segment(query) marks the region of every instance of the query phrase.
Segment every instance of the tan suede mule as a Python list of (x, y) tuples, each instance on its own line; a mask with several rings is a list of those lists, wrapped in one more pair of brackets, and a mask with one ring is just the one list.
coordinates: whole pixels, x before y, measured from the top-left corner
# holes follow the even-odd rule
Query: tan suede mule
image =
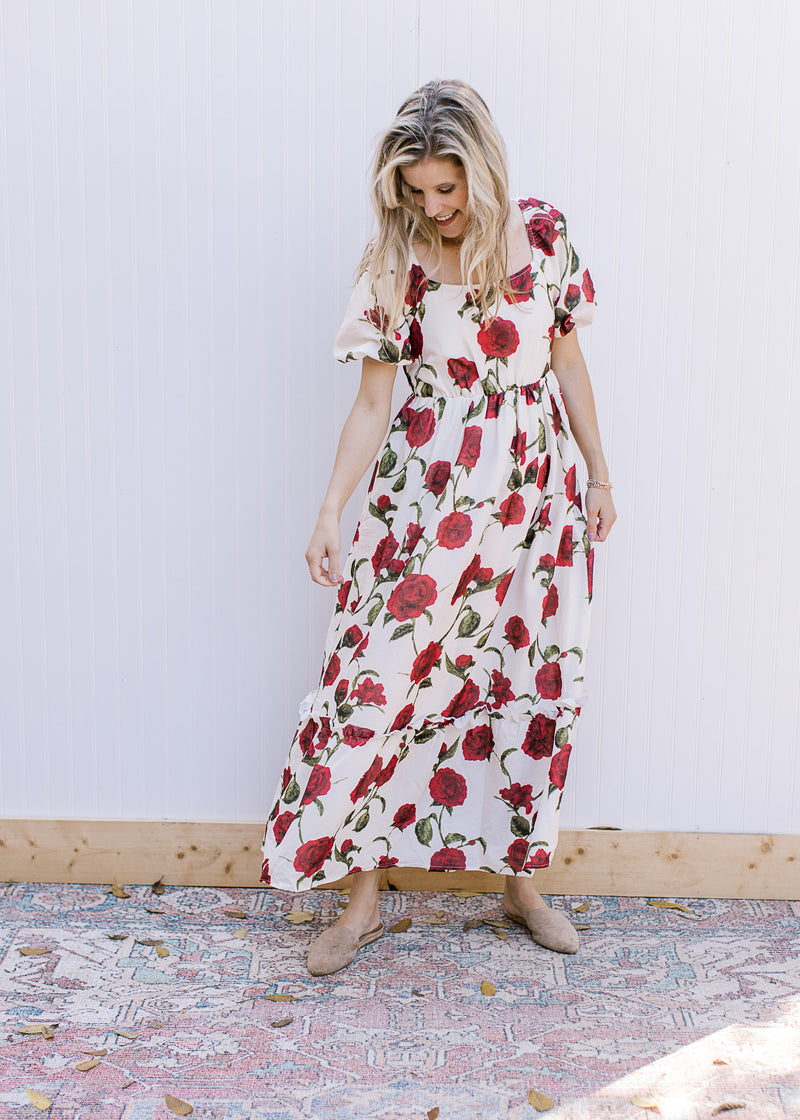
[(355, 958), (360, 949), (380, 938), (384, 931), (382, 924), (378, 924), (374, 929), (358, 937), (352, 930), (336, 925), (325, 930), (317, 937), (308, 950), (307, 959), (307, 966), (309, 973), (316, 976), (331, 974), (348, 966)]
[(579, 946), (579, 937), (577, 932), (562, 912), (552, 910), (546, 906), (526, 911), (524, 915), (515, 913), (504, 906), (504, 911), (509, 918), (529, 929), (534, 942), (553, 951), (569, 954), (575, 953)]

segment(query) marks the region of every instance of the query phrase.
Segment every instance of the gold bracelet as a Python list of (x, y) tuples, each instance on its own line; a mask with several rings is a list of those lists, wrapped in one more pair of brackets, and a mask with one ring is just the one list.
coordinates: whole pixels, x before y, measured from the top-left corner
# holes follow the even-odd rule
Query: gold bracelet
[(593, 479), (587, 479), (587, 487), (594, 487), (609, 490), (613, 488), (611, 483)]

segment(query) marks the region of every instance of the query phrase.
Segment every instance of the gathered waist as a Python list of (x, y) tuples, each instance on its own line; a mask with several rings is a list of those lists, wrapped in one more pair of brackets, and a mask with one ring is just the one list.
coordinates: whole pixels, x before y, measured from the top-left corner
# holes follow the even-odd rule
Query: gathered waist
[(476, 403), (485, 398), (490, 403), (498, 405), (510, 397), (513, 400), (521, 397), (529, 404), (538, 401), (542, 387), (550, 371), (548, 370), (535, 380), (524, 384), (514, 384), (495, 390), (487, 390), (480, 382), (476, 382), (470, 389), (460, 389), (454, 385), (448, 393), (437, 391), (437, 387), (426, 382), (419, 381), (412, 387), (412, 397), (420, 400), (455, 401), (466, 403)]

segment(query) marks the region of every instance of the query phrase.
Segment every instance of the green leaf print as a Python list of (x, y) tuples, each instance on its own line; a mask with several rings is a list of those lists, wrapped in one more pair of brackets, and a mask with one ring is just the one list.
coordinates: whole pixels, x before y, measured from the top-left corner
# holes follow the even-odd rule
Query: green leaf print
[(416, 732), (413, 738), (415, 743), (422, 744), (428, 741), (435, 736), (436, 732), (434, 728), (426, 728), (417, 732)]
[(459, 670), (445, 651), (446, 668), (448, 672), (462, 679), (466, 680), (466, 670)]
[(337, 717), (341, 723), (346, 723), (352, 716), (354, 712), (354, 708), (347, 704), (342, 704), (337, 709)]
[(384, 602), (383, 598), (379, 595), (370, 610), (367, 616), (367, 622), (369, 626), (373, 625), (381, 610)]
[(391, 474), (397, 462), (397, 454), (392, 448), (388, 448), (381, 459), (378, 473), (380, 477), (385, 477)]
[(457, 752), (460, 740), (456, 739), (447, 750), (444, 754), (439, 754), (437, 758), (437, 765), (443, 761), (453, 758)]
[(583, 651), (578, 647), (571, 647), (566, 653), (573, 653), (577, 655), (581, 663), (583, 659)]
[(407, 479), (406, 471), (403, 469), (392, 487), (392, 492), (398, 493), (404, 489)]
[(398, 364), (400, 359), (400, 349), (392, 342), (383, 337), (378, 353), (378, 360), (387, 364)]
[(510, 825), (512, 834), (517, 837), (524, 837), (528, 836), (530, 832), (530, 828), (526, 819), (519, 814), (515, 814), (511, 819)]
[(467, 607), (462, 618), (458, 628), (458, 636), (463, 637), (470, 636), (477, 630), (480, 625), (481, 621), (480, 615), (471, 607)]
[(366, 827), (369, 822), (369, 809), (367, 806), (359, 817), (354, 826), (354, 831), (361, 831)]
[(466, 838), (464, 835), (456, 833), (448, 833), (444, 838), (444, 844), (448, 847), (458, 843), (466, 843)]
[(556, 645), (548, 645), (545, 649), (542, 655), (545, 661), (550, 661), (554, 658), (558, 657), (560, 653), (560, 648)]
[(555, 746), (560, 749), (564, 747), (568, 741), (569, 737), (569, 729), (563, 727), (558, 729), (555, 735)]
[(401, 638), (410, 633), (413, 632), (414, 626), (414, 622), (406, 622), (398, 626), (391, 635), (390, 640), (395, 640)]
[(297, 800), (300, 795), (300, 787), (295, 778), (293, 778), (283, 795), (282, 799), (286, 804), (290, 804)]
[(429, 846), (433, 836), (433, 828), (430, 819), (424, 818), (416, 822), (415, 829), (415, 834), (418, 841), (422, 844)]
[(546, 434), (543, 422), (539, 419), (538, 434), (538, 449), (539, 453), (544, 453), (546, 450)]
[(515, 467), (512, 471), (508, 481), (507, 488), (510, 490), (518, 490), (522, 485), (523, 481), (523, 477), (519, 468)]

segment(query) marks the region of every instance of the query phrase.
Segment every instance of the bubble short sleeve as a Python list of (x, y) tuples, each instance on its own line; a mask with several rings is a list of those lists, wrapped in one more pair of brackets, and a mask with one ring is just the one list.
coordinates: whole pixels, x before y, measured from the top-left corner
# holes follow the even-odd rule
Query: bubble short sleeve
[(594, 320), (596, 312), (595, 290), (591, 275), (568, 236), (566, 220), (561, 212), (555, 211), (555, 236), (552, 243), (553, 256), (545, 259), (545, 268), (548, 280), (548, 286), (555, 313), (553, 338), (564, 337), (575, 327), (587, 326)]
[(387, 317), (378, 306), (369, 273), (364, 272), (354, 287), (334, 343), (334, 357), (342, 363), (367, 357), (389, 364), (396, 364), (400, 361), (407, 333), (402, 324), (398, 330), (390, 330)]

